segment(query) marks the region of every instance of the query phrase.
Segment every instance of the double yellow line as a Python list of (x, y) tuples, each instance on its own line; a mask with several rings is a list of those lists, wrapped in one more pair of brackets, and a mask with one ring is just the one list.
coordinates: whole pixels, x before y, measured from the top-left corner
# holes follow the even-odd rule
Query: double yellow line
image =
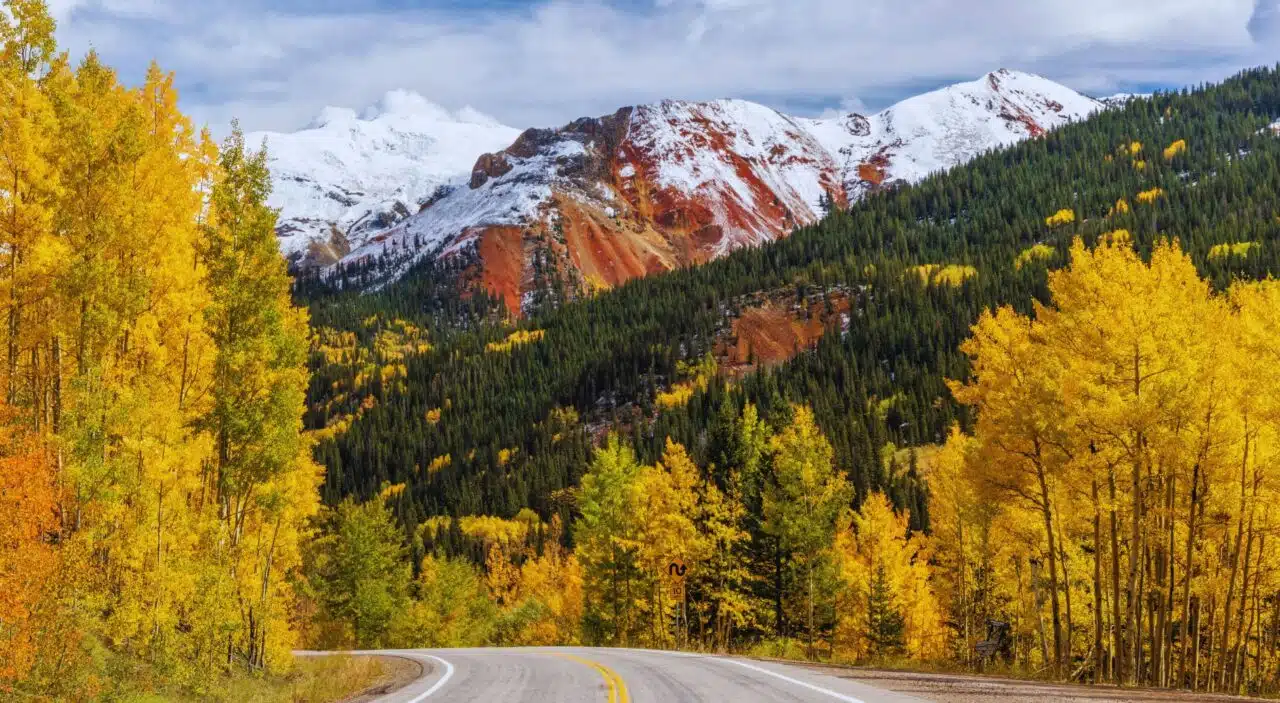
[(603, 677), (608, 691), (608, 703), (630, 703), (629, 693), (623, 680), (616, 672), (603, 664), (567, 653), (556, 653), (556, 655), (593, 668)]

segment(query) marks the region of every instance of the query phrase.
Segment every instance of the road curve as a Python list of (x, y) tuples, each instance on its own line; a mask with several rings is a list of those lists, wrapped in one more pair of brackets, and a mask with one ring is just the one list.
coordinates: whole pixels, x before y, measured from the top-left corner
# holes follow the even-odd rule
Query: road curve
[(401, 650), (353, 653), (405, 657), (423, 665), (424, 676), (396, 692), (375, 699), (377, 703), (824, 703), (917, 703), (923, 699), (888, 691), (805, 668), (738, 658), (643, 650), (576, 648)]

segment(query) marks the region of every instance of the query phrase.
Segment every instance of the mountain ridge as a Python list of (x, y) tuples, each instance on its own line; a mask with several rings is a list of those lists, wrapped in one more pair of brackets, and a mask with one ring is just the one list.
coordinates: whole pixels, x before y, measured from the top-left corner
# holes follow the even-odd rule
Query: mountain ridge
[[(424, 257), (451, 257), (467, 251), (476, 254), (478, 279), (516, 315), (545, 297), (550, 284), (566, 299), (651, 273), (709, 261), (741, 247), (772, 241), (820, 218), (832, 204), (845, 204), (873, 192), (915, 182), (965, 162), (982, 153), (1033, 137), (1109, 106), (1039, 76), (1002, 69), (979, 78), (908, 98), (872, 116), (850, 113), (823, 119), (794, 117), (745, 100), (666, 101), (624, 108), (603, 117), (579, 119), (557, 129), (527, 129), (502, 148), (477, 153), (470, 171), (453, 173), (408, 205), (401, 199), (393, 217), (348, 217), (350, 221), (387, 226), (351, 228), (338, 221), (330, 229), (351, 244), (342, 266), (380, 266), (384, 280), (394, 279)], [(296, 218), (282, 221), (284, 227), (296, 226)], [(308, 235), (326, 234), (313, 227)]]

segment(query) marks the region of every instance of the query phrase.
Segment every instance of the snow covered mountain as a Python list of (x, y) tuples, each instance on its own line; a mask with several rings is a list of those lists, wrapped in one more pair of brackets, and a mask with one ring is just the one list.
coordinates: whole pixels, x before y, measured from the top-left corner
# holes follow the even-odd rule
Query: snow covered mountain
[(347, 108), (326, 108), (307, 129), (292, 133), (261, 132), (247, 135), (246, 143), (256, 146), (266, 140), (274, 184), (270, 205), (282, 209), (277, 231), (283, 253), (298, 264), (331, 264), (370, 237), (415, 213), (440, 185), (468, 174), (478, 154), (508, 146), (519, 132), (467, 107), (453, 114), (412, 92), (398, 91), (386, 94), (380, 102), (359, 114)]
[[(827, 203), (846, 203), (876, 190), (914, 182), (967, 161), (984, 152), (1033, 137), (1104, 108), (1104, 104), (1038, 76), (1001, 69), (980, 79), (910, 98), (872, 116), (848, 114), (826, 119), (794, 118), (749, 101), (727, 100), (700, 103), (673, 101), (625, 108), (605, 117), (579, 119), (559, 129), (530, 129), (502, 150), (473, 154), (469, 179), (457, 178), (433, 191), (419, 187), (406, 199), (425, 204), (415, 214), (378, 221), (375, 196), (363, 198), (354, 215), (311, 217), (300, 206), (282, 228), (285, 245), (317, 236), (313, 230), (290, 231), (330, 220), (346, 230), (353, 246), (342, 262), (349, 267), (380, 260), (397, 276), (423, 257), (453, 257), (465, 253), (477, 280), (517, 313), (537, 303), (550, 286), (568, 290), (570, 295), (616, 285), (638, 276), (710, 260), (738, 248), (773, 240), (820, 218)], [(383, 172), (386, 184), (399, 183), (397, 173)], [(277, 174), (277, 182), (289, 187), (289, 176)], [(494, 139), (502, 128), (486, 122)], [(419, 164), (439, 175), (447, 169)]]
[(905, 100), (871, 117), (851, 113), (835, 119), (805, 121), (808, 127), (829, 151), (837, 155), (850, 199), (885, 185), (917, 182), (936, 172), (944, 171), (995, 148), (1008, 146), (1027, 138), (1039, 136), (1070, 121), (1082, 118), (1103, 107), (1099, 102), (1038, 76), (1001, 69), (976, 81), (958, 84)]

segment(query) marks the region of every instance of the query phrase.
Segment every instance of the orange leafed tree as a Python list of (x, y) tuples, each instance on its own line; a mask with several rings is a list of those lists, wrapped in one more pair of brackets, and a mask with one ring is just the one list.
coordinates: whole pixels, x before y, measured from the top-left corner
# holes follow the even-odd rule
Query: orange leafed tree
[(46, 536), (57, 531), (54, 484), (51, 468), (43, 452), (29, 441), (16, 439), (7, 428), (0, 436), (0, 695), (13, 681), (22, 679), (35, 663), (38, 626), (36, 611), (46, 583), (55, 570), (57, 554)]

